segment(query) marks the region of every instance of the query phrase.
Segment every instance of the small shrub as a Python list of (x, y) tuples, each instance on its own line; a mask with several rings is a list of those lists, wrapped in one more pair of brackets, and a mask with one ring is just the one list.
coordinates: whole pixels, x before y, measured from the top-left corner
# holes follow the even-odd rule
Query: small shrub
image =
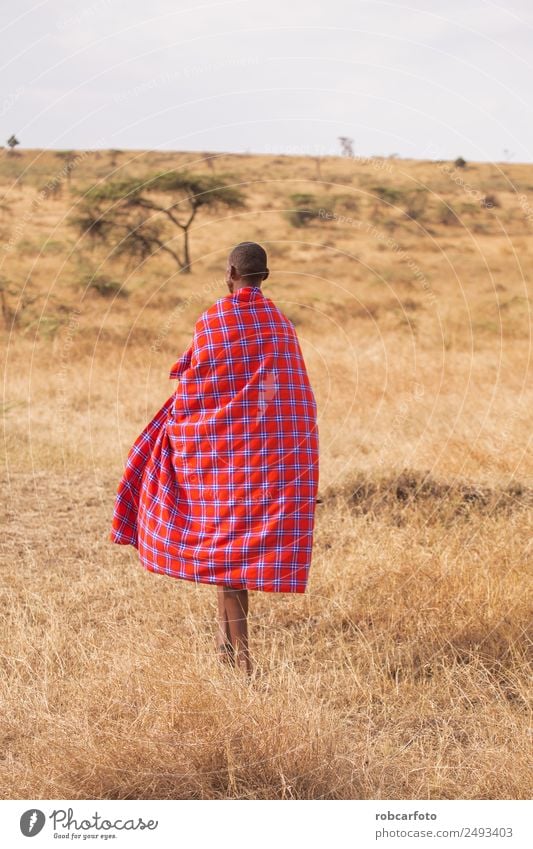
[(440, 223), (446, 226), (456, 225), (460, 223), (457, 215), (454, 209), (444, 202), (439, 205), (438, 215), (438, 219)]
[(412, 220), (417, 220), (423, 217), (427, 206), (427, 192), (423, 189), (415, 189), (415, 190), (407, 194), (406, 201), (405, 216)]
[(285, 217), (293, 227), (301, 227), (305, 226), (312, 220), (318, 217), (319, 211), (319, 205), (315, 195), (304, 193), (299, 193), (290, 195), (290, 201), (294, 208), (289, 210), (285, 213)]
[(104, 274), (97, 274), (90, 270), (81, 270), (78, 277), (80, 284), (89, 291), (93, 291), (103, 297), (113, 297), (111, 296), (127, 297), (129, 293), (120, 282), (115, 280)]
[(397, 229), (399, 223), (397, 219), (389, 215), (382, 224), (382, 228), (386, 231), (393, 235), (394, 235)]
[(389, 204), (396, 205), (401, 200), (402, 196), (401, 190), (391, 187), (383, 185), (378, 185), (371, 188), (371, 191), (382, 201)]
[(487, 194), (480, 201), (482, 208), (489, 209), (501, 206), (500, 202), (496, 195), (492, 194)]
[(339, 195), (334, 199), (343, 210), (349, 212), (359, 212), (359, 200), (352, 195), (348, 194), (346, 195)]
[(66, 322), (64, 318), (53, 315), (46, 315), (42, 314), (35, 318), (24, 324), (23, 335), (29, 335), (31, 330), (35, 335), (47, 339), (53, 339), (58, 331)]
[(460, 205), (460, 211), (462, 215), (475, 215), (479, 213), (479, 208), (477, 204), (469, 202), (465, 202)]
[(23, 256), (34, 255), (38, 253), (39, 249), (36, 243), (30, 239), (26, 238), (22, 238), (16, 245), (16, 249), (19, 256)]
[(456, 168), (462, 169), (466, 168), (467, 164), (466, 160), (462, 157), (458, 157), (455, 161), (454, 164)]
[(55, 200), (61, 199), (63, 187), (60, 180), (56, 181), (51, 181), (51, 186), (44, 186), (40, 188), (40, 192), (44, 193), (45, 197), (47, 198), (49, 197)]
[(128, 294), (120, 282), (111, 279), (103, 275), (99, 275), (92, 278), (88, 283), (88, 288), (95, 291), (103, 297), (119, 296), (124, 298)]

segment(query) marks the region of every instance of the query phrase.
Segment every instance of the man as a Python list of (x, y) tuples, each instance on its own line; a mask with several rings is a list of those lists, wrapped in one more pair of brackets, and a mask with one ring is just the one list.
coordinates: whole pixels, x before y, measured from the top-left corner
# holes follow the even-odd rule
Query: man
[(254, 242), (243, 242), (230, 251), (225, 278), (229, 292), (198, 318), (190, 347), (171, 369), (170, 377), (181, 379), (177, 389), (132, 446), (117, 495), (110, 538), (113, 542), (137, 546), (142, 565), (150, 571), (218, 586), (217, 644), (220, 658), (251, 674), (253, 667), (248, 644), (248, 590), (275, 592), (305, 592), (311, 559), (318, 474), (318, 435), (315, 400), (294, 326), (262, 292), (261, 284), (269, 275), (265, 250)]

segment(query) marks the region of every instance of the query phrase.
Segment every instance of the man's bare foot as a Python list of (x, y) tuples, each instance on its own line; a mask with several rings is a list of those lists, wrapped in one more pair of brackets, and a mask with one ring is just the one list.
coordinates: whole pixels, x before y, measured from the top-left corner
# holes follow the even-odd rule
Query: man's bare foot
[(235, 659), (233, 645), (229, 642), (217, 645), (217, 651), (219, 659), (222, 663), (227, 664), (233, 667), (235, 666)]
[(251, 660), (249, 656), (238, 653), (235, 664), (237, 668), (238, 668), (247, 674), (249, 677), (253, 675), (254, 668)]

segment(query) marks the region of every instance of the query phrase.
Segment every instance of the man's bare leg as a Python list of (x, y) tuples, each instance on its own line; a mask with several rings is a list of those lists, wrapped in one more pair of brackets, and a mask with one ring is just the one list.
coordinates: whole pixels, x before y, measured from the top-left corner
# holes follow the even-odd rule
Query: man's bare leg
[(250, 675), (252, 671), (252, 663), (249, 650), (248, 637), (248, 591), (223, 587), (225, 610), (228, 623), (231, 642), (234, 650), (236, 666), (244, 670)]
[(218, 612), (216, 642), (218, 655), (221, 662), (234, 665), (234, 652), (225, 605), (224, 587), (218, 585), (217, 590), (217, 604)]

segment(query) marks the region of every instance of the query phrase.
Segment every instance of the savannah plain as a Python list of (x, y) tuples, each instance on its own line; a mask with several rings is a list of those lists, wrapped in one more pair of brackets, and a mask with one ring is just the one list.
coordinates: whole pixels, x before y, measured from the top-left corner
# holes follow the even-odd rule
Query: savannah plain
[[(533, 165), (358, 158), (104, 151), (72, 152), (0, 150), (0, 274), (2, 314), (2, 491), (0, 787), (1, 798), (219, 799), (523, 799), (531, 797), (531, 675), (532, 644), (531, 545), (531, 307), (528, 287), (533, 271)], [(145, 572), (134, 549), (111, 544), (109, 534), (116, 488), (133, 441), (176, 387), (167, 372), (190, 342), (194, 321), (223, 294), (227, 251), (240, 240), (256, 240), (267, 248), (271, 276), (262, 288), (295, 324), (318, 403), (321, 457), (314, 554), (305, 595), (250, 593), (250, 648), (261, 673), (252, 683), (218, 661), (214, 651), (216, 589)], [(72, 220), (90, 187), (167, 171), (195, 174), (241, 191), (244, 203), (234, 208), (200, 208), (190, 228), (191, 270), (185, 274), (166, 250), (128, 257), (82, 233)], [(181, 250), (183, 234), (169, 223), (163, 243)]]

